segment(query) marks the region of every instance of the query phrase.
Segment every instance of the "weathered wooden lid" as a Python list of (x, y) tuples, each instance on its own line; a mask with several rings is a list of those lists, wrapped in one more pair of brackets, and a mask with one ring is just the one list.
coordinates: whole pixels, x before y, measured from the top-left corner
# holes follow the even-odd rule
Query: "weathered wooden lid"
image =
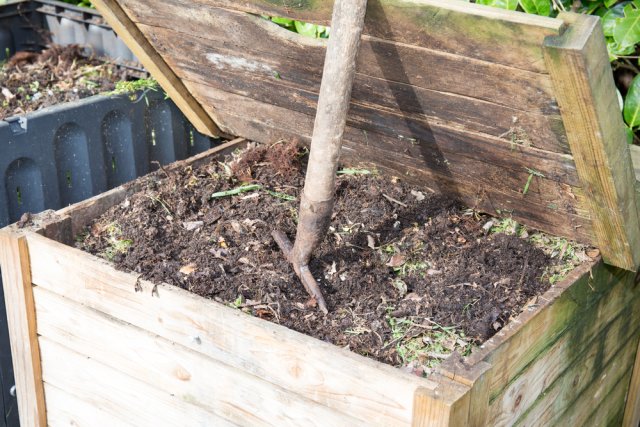
[[(352, 160), (376, 162), (381, 169), (422, 182), (436, 190), (454, 195), (472, 207), (494, 214), (509, 215), (524, 224), (599, 247), (606, 263), (636, 271), (640, 263), (640, 230), (634, 172), (599, 18), (565, 13), (554, 19), (501, 10), (454, 0), (370, 0), (344, 145), (344, 156)], [(307, 141), (311, 135), (326, 43), (290, 32), (257, 15), (284, 16), (308, 22), (329, 24), (333, 0), (283, 2), (267, 0), (193, 0), (188, 3), (176, 0), (93, 0), (94, 4), (200, 132), (216, 135), (221, 131), (265, 142), (298, 136)]]

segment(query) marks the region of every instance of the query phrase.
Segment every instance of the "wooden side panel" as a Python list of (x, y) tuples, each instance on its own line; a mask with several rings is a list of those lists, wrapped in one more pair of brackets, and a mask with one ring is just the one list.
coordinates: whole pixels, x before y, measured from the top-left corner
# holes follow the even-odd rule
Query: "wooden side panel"
[[(505, 64), (522, 69), (544, 72), (545, 68), (540, 45), (546, 35), (559, 35), (565, 26), (562, 20), (524, 14), (463, 2), (444, 0), (370, 0), (368, 6), (365, 33), (376, 37), (401, 43), (431, 48), (435, 47), (445, 52), (463, 55), (492, 62)], [(199, 7), (217, 7), (260, 15), (281, 16), (311, 22), (329, 24), (334, 0), (307, 0), (292, 2), (284, 2), (269, 0), (191, 0), (189, 8), (183, 8), (179, 17), (189, 18), (198, 13)], [(135, 0), (119, 0), (128, 13), (139, 7), (156, 8), (161, 2), (181, 5), (180, 0), (157, 0), (146, 2)]]
[[(162, 392), (142, 382), (136, 380), (45, 338), (40, 336), (39, 341), (41, 349), (43, 377), (45, 382), (76, 396), (80, 396), (92, 406), (112, 415), (120, 414), (127, 417), (129, 423), (140, 426), (178, 426), (187, 423), (193, 425), (213, 425), (227, 427), (235, 425), (198, 406), (177, 399), (169, 393)], [(93, 415), (97, 418), (99, 412)]]
[(619, 109), (615, 88), (599, 17), (579, 15), (566, 17), (575, 21), (562, 37), (548, 38), (545, 44), (545, 55), (563, 117), (571, 149), (592, 216), (596, 244), (600, 249), (606, 262), (635, 272), (640, 265), (640, 222), (636, 205), (635, 177), (627, 144), (623, 121)]
[[(289, 426), (304, 425), (313, 426), (346, 424), (355, 426), (364, 424), (345, 413), (338, 412), (290, 392), (276, 384), (270, 383), (225, 364), (104, 314), (88, 308), (36, 286), (34, 292), (38, 317), (38, 334), (94, 361), (102, 364), (129, 377), (143, 382), (162, 392), (172, 395), (176, 400), (196, 405), (232, 422), (249, 426)], [(102, 381), (102, 388), (115, 390), (116, 385)], [(52, 404), (47, 394), (50, 409)]]
[(0, 265), (2, 269), (2, 281), (4, 293), (15, 378), (20, 422), (22, 426), (46, 426), (46, 411), (42, 380), (39, 349), (36, 332), (36, 316), (31, 285), (31, 279), (29, 259), (29, 252), (26, 239), (5, 229), (0, 232)]
[(158, 82), (193, 125), (199, 132), (212, 136), (220, 136), (220, 131), (212, 118), (206, 113), (160, 56), (151, 47), (145, 37), (128, 18), (115, 0), (96, 0), (92, 2), (104, 18)]
[(137, 427), (131, 421), (127, 414), (122, 412), (115, 414), (110, 413), (82, 399), (60, 389), (50, 384), (44, 383), (44, 389), (48, 406), (47, 417), (48, 425), (53, 426), (96, 427)]
[(168, 285), (155, 285), (138, 279), (133, 275), (117, 271), (97, 258), (33, 234), (27, 234), (32, 255), (32, 277), (34, 284), (82, 305), (138, 327), (228, 366), (279, 386), (293, 393), (336, 411), (347, 413), (355, 419), (389, 425), (411, 424), (414, 392), (419, 386), (434, 390), (437, 383), (398, 372), (397, 370), (284, 328), (252, 317)]

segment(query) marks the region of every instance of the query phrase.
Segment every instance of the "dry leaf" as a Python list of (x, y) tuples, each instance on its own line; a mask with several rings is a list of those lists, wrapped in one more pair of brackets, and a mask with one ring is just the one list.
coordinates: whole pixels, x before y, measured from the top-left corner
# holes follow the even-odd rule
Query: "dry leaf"
[(375, 240), (373, 236), (371, 235), (367, 235), (367, 241), (368, 247), (372, 248), (370, 249), (375, 249)]
[(196, 264), (194, 263), (190, 263), (180, 268), (179, 272), (183, 274), (188, 275), (192, 274), (196, 269)]
[(406, 258), (403, 254), (397, 253), (392, 256), (389, 261), (386, 265), (393, 268), (401, 266), (406, 262)]

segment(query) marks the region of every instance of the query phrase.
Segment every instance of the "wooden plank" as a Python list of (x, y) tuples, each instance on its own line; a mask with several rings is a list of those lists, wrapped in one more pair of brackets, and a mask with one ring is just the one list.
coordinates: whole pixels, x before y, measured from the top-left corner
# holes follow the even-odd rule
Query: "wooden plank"
[[(617, 385), (622, 381), (622, 388), (626, 389), (631, 375), (631, 369), (637, 345), (637, 339), (630, 339), (623, 348), (611, 357), (608, 364), (598, 367), (598, 358), (581, 360), (579, 364), (575, 366), (578, 373), (581, 367), (588, 369), (589, 365), (596, 365), (596, 369), (592, 371), (584, 371), (587, 377), (591, 374), (591, 381), (581, 394), (574, 396), (552, 393), (543, 396), (539, 403), (528, 411), (525, 416), (517, 421), (517, 425), (521, 426), (560, 425), (572, 426), (593, 425), (607, 425), (605, 424), (592, 424), (594, 409), (603, 408), (602, 404), (610, 408), (600, 416), (605, 419), (613, 417), (624, 409), (624, 394), (613, 393)], [(567, 382), (571, 383), (571, 379), (567, 377)]]
[[(505, 64), (521, 69), (544, 72), (545, 67), (540, 46), (545, 36), (561, 34), (564, 28), (562, 20), (522, 14), (468, 3), (444, 0), (390, 0), (372, 2), (368, 5), (365, 33), (383, 39), (440, 50), (446, 52), (468, 56), (482, 60)], [(333, 0), (307, 0), (295, 3), (266, 0), (193, 0), (189, 7), (178, 11), (176, 16), (189, 20), (208, 8), (217, 7), (260, 15), (283, 16), (308, 22), (329, 24)], [(135, 21), (135, 12), (144, 8), (151, 11), (157, 6), (158, 1), (144, 2), (137, 0), (121, 0), (120, 3)], [(180, 4), (179, 0), (171, 0), (176, 4)]]
[(13, 363), (20, 421), (22, 426), (46, 426), (46, 410), (43, 390), (39, 348), (37, 340), (35, 311), (31, 286), (31, 280), (28, 245), (25, 238), (5, 229), (0, 232), (0, 264), (2, 268), (2, 279)]
[(154, 77), (196, 129), (201, 133), (213, 136), (221, 136), (221, 132), (213, 118), (206, 113), (158, 54), (149, 44), (148, 40), (144, 36), (131, 21), (115, 0), (96, 0), (92, 3), (100, 12), (102, 16), (117, 33), (124, 42), (145, 67)]
[(640, 181), (640, 146), (634, 145), (630, 145), (629, 147), (635, 178), (636, 176), (636, 181)]
[(101, 408), (86, 402), (80, 398), (64, 391), (50, 384), (44, 383), (44, 389), (48, 408), (47, 413), (48, 426), (100, 427), (136, 427), (131, 422), (127, 413), (119, 412), (114, 414), (103, 411)]
[[(553, 234), (570, 237), (583, 242), (592, 242), (591, 222), (587, 213), (581, 208), (584, 201), (579, 189), (561, 184), (556, 188), (548, 187), (554, 185), (544, 179), (535, 179), (530, 193), (523, 195), (521, 190), (527, 178), (521, 171), (496, 172), (489, 178), (485, 172), (500, 169), (466, 156), (446, 156), (436, 145), (427, 145), (423, 154), (405, 155), (404, 148), (413, 144), (405, 138), (392, 138), (376, 133), (364, 132), (349, 126), (345, 131), (342, 159), (348, 162), (364, 161), (374, 163), (377, 167), (391, 171), (400, 176), (460, 199), (468, 205), (493, 214), (498, 210), (509, 213), (520, 222)], [(298, 138), (304, 141), (309, 141), (313, 122), (310, 116), (210, 88), (206, 95), (216, 101), (216, 112), (230, 127), (225, 129), (231, 133), (237, 133), (256, 141), (273, 142), (282, 138)], [(457, 166), (460, 175), (454, 175), (452, 167)], [(503, 181), (510, 183), (510, 190), (505, 190)], [(384, 151), (374, 147), (387, 147)], [(459, 162), (468, 162), (463, 167)], [(539, 190), (538, 185), (547, 187)]]
[[(632, 376), (629, 384), (624, 413), (623, 425), (626, 427), (637, 427), (640, 423), (640, 351), (637, 350), (635, 358), (635, 362), (633, 367)], [(640, 343), (638, 349), (640, 350)]]
[[(241, 68), (242, 62), (230, 61), (234, 56), (264, 64), (278, 71), (283, 80), (300, 79), (295, 70), (308, 72), (313, 79), (297, 81), (318, 86), (327, 40), (310, 38), (290, 32), (274, 23), (253, 15), (229, 10), (195, 5), (189, 16), (189, 25), (180, 25), (175, 21), (185, 18), (180, 15), (184, 6), (172, 1), (162, 1), (152, 8), (138, 7), (130, 9), (133, 18), (152, 44), (167, 60), (171, 59), (173, 64), (203, 64)], [(421, 88), (487, 101), (533, 113), (545, 113), (559, 115), (549, 76), (467, 57), (380, 39), (364, 35), (358, 58), (358, 73), (379, 79), (408, 84)], [(214, 54), (218, 49), (230, 51), (227, 61)], [(266, 71), (265, 67), (253, 68), (259, 75)], [(213, 55), (219, 61), (207, 60), (207, 55)], [(285, 71), (285, 66), (293, 66), (294, 72)], [(200, 72), (206, 72), (206, 66)]]
[(442, 383), (434, 390), (423, 388), (419, 388), (415, 391), (412, 427), (438, 427), (461, 426), (468, 425), (469, 405), (469, 387), (434, 375), (434, 377)]
[(613, 79), (599, 17), (580, 15), (566, 18), (576, 20), (562, 37), (546, 39), (544, 48), (545, 56), (565, 125), (572, 153), (590, 205), (597, 244), (606, 262), (635, 272), (640, 265), (640, 224), (636, 202), (635, 178), (627, 145), (624, 124), (621, 117)]
[[(355, 426), (369, 424), (350, 417), (348, 413), (340, 413), (283, 389), (279, 385), (267, 382), (172, 342), (151, 334), (143, 330), (81, 305), (36, 286), (34, 294), (38, 316), (38, 334), (130, 377), (146, 383), (163, 392), (173, 394), (179, 399), (201, 407), (235, 423), (254, 426), (343, 425)], [(48, 405), (51, 411), (51, 402), (47, 396)], [(245, 405), (251, 401), (250, 409)]]
[(190, 425), (212, 425), (229, 427), (237, 425), (167, 393), (159, 391), (142, 382), (133, 379), (84, 356), (70, 350), (41, 336), (39, 340), (42, 357), (42, 369), (44, 381), (72, 395), (79, 396), (88, 404), (114, 416), (120, 413), (126, 414), (129, 423), (140, 426), (176, 426), (183, 425), (187, 419)]
[(400, 372), (393, 368), (282, 327), (247, 315), (172, 286), (163, 284), (154, 285), (131, 274), (118, 271), (98, 258), (34, 234), (27, 235), (32, 255), (32, 277), (35, 284), (91, 308), (127, 322), (238, 369), (263, 379), (335, 410), (348, 413), (355, 418), (391, 425), (410, 424), (414, 390), (419, 387), (435, 389), (437, 383)]
[[(358, 74), (355, 79), (349, 117), (351, 121), (366, 122), (367, 116), (400, 116), (407, 120), (428, 123), (430, 127), (463, 131), (473, 138), (475, 133), (485, 134), (505, 146), (517, 145), (536, 148), (552, 152), (569, 153), (561, 118), (558, 113), (543, 114), (440, 91), (425, 89), (403, 83), (380, 79)], [(160, 49), (185, 84), (203, 104), (209, 87), (253, 98), (260, 101), (312, 115), (315, 110), (320, 79), (321, 62), (306, 71), (296, 65), (307, 58), (302, 50), (299, 58), (292, 60), (281, 58), (282, 63), (272, 55), (252, 59), (245, 53), (240, 56), (233, 50), (227, 51), (216, 47), (207, 48), (211, 53), (200, 54), (195, 47), (202, 44), (189, 44), (186, 38), (175, 32), (150, 29), (149, 33), (166, 33), (184, 47), (174, 48), (169, 52)], [(246, 67), (236, 67), (235, 62), (247, 61)], [(519, 143), (511, 143), (517, 132)], [(189, 54), (176, 54), (175, 52), (193, 52)], [(264, 67), (257, 72), (255, 67)]]
[[(72, 235), (75, 236), (79, 233), (93, 220), (101, 215), (112, 207), (122, 202), (129, 196), (142, 189), (145, 183), (144, 179), (139, 179), (115, 188), (80, 202), (57, 211), (57, 214), (62, 217), (70, 217), (71, 224), (70, 226)], [(172, 163), (164, 168), (168, 171), (179, 170), (185, 167), (190, 166), (194, 168), (211, 161), (216, 158), (229, 154), (238, 149), (244, 148), (248, 142), (245, 138), (236, 138), (232, 140), (213, 148), (184, 160)], [(55, 236), (45, 235), (54, 240), (59, 241)]]
[[(490, 385), (491, 401), (495, 400), (537, 357), (557, 342), (572, 326), (581, 333), (582, 339), (588, 340), (597, 335), (601, 328), (597, 319), (610, 319), (616, 317), (634, 296), (632, 286), (634, 273), (606, 266), (601, 261), (594, 265), (585, 265), (578, 267), (561, 282), (555, 285), (540, 298), (537, 305), (530, 308), (485, 343), (467, 358), (467, 363), (471, 365), (483, 360), (493, 366)], [(593, 322), (588, 316), (597, 317)]]
[[(568, 152), (566, 137), (555, 100), (550, 93), (538, 100), (536, 105), (527, 105), (528, 90), (537, 94), (552, 90), (549, 76), (537, 75), (544, 80), (537, 84), (536, 79), (530, 76), (531, 82), (518, 81), (510, 83), (511, 75), (518, 72), (512, 69), (494, 70), (495, 65), (481, 67), (474, 63), (462, 63), (465, 59), (440, 59), (442, 70), (433, 70), (430, 58), (414, 48), (381, 41), (373, 47), (369, 39), (362, 52), (371, 54), (365, 59), (360, 55), (358, 74), (354, 82), (353, 103), (377, 106), (406, 115), (411, 114), (426, 118), (438, 125), (450, 125), (507, 139), (511, 129), (517, 127), (521, 135), (526, 134), (527, 143), (539, 148), (556, 152)], [(260, 18), (217, 10), (210, 12), (217, 22), (207, 34), (219, 37), (213, 40), (202, 37), (202, 31), (194, 23), (193, 35), (184, 33), (175, 27), (163, 28), (139, 24), (154, 46), (181, 79), (193, 81), (263, 100), (270, 97), (273, 103), (284, 106), (299, 99), (315, 108), (324, 58), (324, 46), (316, 46), (305, 43), (290, 42), (290, 32)], [(225, 42), (232, 32), (248, 33), (243, 39), (249, 46), (257, 44), (248, 36), (260, 37), (266, 45), (273, 46), (270, 51), (251, 51), (252, 47), (239, 46), (235, 41)], [(489, 73), (490, 77), (454, 74), (457, 68)], [(466, 78), (454, 86), (441, 86), (439, 78), (426, 76), (440, 76), (449, 81)], [(382, 60), (396, 65), (393, 69), (385, 68), (380, 68)], [(189, 88), (195, 94), (206, 92), (206, 87)], [(408, 84), (408, 73), (414, 74), (412, 79), (423, 86)], [(277, 27), (268, 31), (255, 31), (265, 25)], [(403, 49), (403, 56), (398, 52)]]
[[(640, 309), (640, 298), (636, 297), (626, 305), (620, 314), (612, 320), (597, 316), (597, 307), (583, 315), (597, 326), (575, 324), (555, 343), (546, 351), (540, 354), (490, 405), (488, 425), (509, 425), (535, 407), (538, 414), (546, 411), (557, 414), (571, 406), (576, 398), (599, 372), (602, 367), (608, 364), (628, 342), (636, 340), (640, 321), (633, 313)], [(598, 334), (593, 338), (590, 329), (595, 329)]]

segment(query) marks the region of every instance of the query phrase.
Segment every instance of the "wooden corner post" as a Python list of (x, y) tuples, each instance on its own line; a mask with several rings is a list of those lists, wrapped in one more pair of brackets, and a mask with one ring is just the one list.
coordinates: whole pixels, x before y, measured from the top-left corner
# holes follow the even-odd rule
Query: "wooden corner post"
[(640, 264), (640, 225), (636, 203), (635, 178), (623, 122), (599, 17), (564, 13), (558, 16), (569, 24), (563, 35), (546, 37), (544, 44), (544, 56), (552, 81), (576, 167), (587, 201), (587, 207), (591, 215), (595, 243), (600, 249), (606, 263), (635, 272)]
[(43, 427), (47, 424), (39, 347), (37, 337), (35, 311), (31, 279), (30, 262), (26, 238), (7, 231), (0, 231), (0, 266), (2, 270), (2, 277), (14, 369), (20, 424), (24, 427), (30, 427), (34, 426)]

